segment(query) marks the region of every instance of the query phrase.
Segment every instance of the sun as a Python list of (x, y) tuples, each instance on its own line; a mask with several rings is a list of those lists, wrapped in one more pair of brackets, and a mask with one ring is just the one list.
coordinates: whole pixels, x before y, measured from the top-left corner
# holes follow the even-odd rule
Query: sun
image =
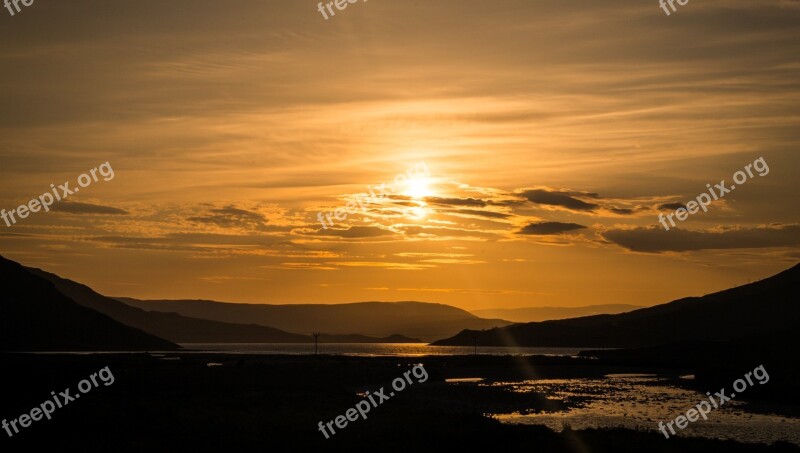
[(409, 180), (403, 193), (405, 195), (415, 199), (420, 199), (426, 197), (432, 196), (433, 193), (429, 186), (430, 182), (429, 178), (415, 178)]

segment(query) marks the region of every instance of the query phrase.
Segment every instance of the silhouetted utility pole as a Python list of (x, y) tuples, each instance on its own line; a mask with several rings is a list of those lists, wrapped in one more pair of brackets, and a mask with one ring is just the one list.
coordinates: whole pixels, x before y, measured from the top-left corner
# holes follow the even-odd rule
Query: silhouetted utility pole
[(320, 335), (320, 333), (318, 332), (313, 332), (312, 335), (314, 336), (315, 340), (315, 351), (314, 355), (317, 355), (318, 353), (318, 338)]
[(477, 332), (473, 332), (472, 335), (472, 336), (474, 343), (474, 355), (477, 355), (477, 350), (478, 336)]

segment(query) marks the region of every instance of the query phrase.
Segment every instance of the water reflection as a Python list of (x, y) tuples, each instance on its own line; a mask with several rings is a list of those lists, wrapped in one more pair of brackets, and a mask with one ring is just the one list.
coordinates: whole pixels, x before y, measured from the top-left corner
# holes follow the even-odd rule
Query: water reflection
[[(516, 382), (497, 382), (482, 384), (505, 388), (509, 391), (519, 393), (537, 392), (543, 394), (548, 400), (561, 402), (570, 409), (560, 411), (555, 404), (552, 409), (490, 414), (495, 418), (505, 423), (544, 425), (559, 432), (567, 425), (574, 429), (616, 427), (657, 431), (657, 421), (669, 421), (706, 399), (705, 393), (681, 388), (669, 384), (667, 379), (649, 375), (609, 375), (602, 379), (551, 379)], [(736, 440), (744, 442), (770, 443), (781, 440), (800, 445), (800, 418), (764, 413), (754, 413), (744, 401), (732, 400), (722, 407), (711, 412), (708, 420), (698, 420), (679, 432), (677, 436), (686, 436)], [(786, 406), (772, 405), (774, 413), (784, 413)]]

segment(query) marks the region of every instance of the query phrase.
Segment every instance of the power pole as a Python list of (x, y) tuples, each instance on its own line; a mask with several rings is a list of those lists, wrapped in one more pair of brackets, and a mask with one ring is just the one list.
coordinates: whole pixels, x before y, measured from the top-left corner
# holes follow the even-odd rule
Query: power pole
[(320, 336), (320, 332), (313, 332), (312, 335), (314, 336), (315, 342), (315, 350), (314, 355), (317, 355), (318, 353), (318, 337)]

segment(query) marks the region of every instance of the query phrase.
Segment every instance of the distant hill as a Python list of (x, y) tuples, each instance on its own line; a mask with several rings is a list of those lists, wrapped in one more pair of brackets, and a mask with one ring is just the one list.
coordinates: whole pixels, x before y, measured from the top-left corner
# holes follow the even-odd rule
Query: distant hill
[(517, 323), (522, 323), (564, 319), (587, 316), (602, 314), (615, 314), (627, 312), (641, 308), (642, 306), (622, 304), (608, 304), (604, 305), (595, 305), (576, 307), (531, 307), (506, 309), (502, 308), (494, 309), (470, 310), (474, 315), (484, 318), (498, 318), (508, 320)]
[[(334, 335), (330, 334), (321, 334), (318, 340), (322, 343), (424, 343), (422, 340), (408, 337), (399, 334), (395, 334), (384, 337), (374, 337), (356, 334), (338, 334)], [(310, 335), (305, 337), (309, 339), (305, 342), (313, 342), (313, 338)]]
[(684, 298), (670, 303), (614, 315), (602, 315), (562, 320), (520, 324), (479, 332), (466, 330), (451, 338), (435, 342), (434, 345), (473, 345), (477, 336), (478, 345), (503, 346), (623, 347), (646, 347), (675, 342), (698, 341), (730, 341), (750, 334), (800, 328), (800, 264), (790, 269), (758, 282), (701, 297)]
[[(256, 325), (252, 323), (243, 324), (227, 323), (188, 317), (173, 313), (148, 312), (102, 295), (84, 285), (38, 269), (27, 268), (28, 271), (52, 283), (56, 289), (82, 306), (98, 311), (122, 323), (177, 343), (308, 343), (314, 341), (311, 336), (287, 332), (267, 326)], [(327, 335), (320, 335), (320, 340), (329, 343), (413, 342), (420, 340), (398, 336), (387, 338), (373, 338), (360, 335)]]
[(0, 256), (0, 342), (0, 351), (63, 351), (68, 350), (81, 351), (90, 350), (105, 351), (128, 350), (177, 350), (177, 345), (134, 328), (122, 324), (105, 315), (81, 306), (58, 291), (53, 284), (29, 272), (19, 264)]
[(307, 333), (319, 331), (335, 334), (357, 334), (382, 337), (398, 333), (428, 341), (453, 335), (464, 329), (482, 329), (510, 325), (509, 321), (498, 319), (482, 319), (464, 310), (443, 304), (416, 302), (368, 302), (326, 305), (322, 304), (312, 304), (280, 305), (227, 303), (203, 300), (141, 300), (126, 298), (116, 298), (126, 304), (149, 311), (178, 313), (185, 316), (231, 323), (252, 323), (270, 326), (288, 331)]

